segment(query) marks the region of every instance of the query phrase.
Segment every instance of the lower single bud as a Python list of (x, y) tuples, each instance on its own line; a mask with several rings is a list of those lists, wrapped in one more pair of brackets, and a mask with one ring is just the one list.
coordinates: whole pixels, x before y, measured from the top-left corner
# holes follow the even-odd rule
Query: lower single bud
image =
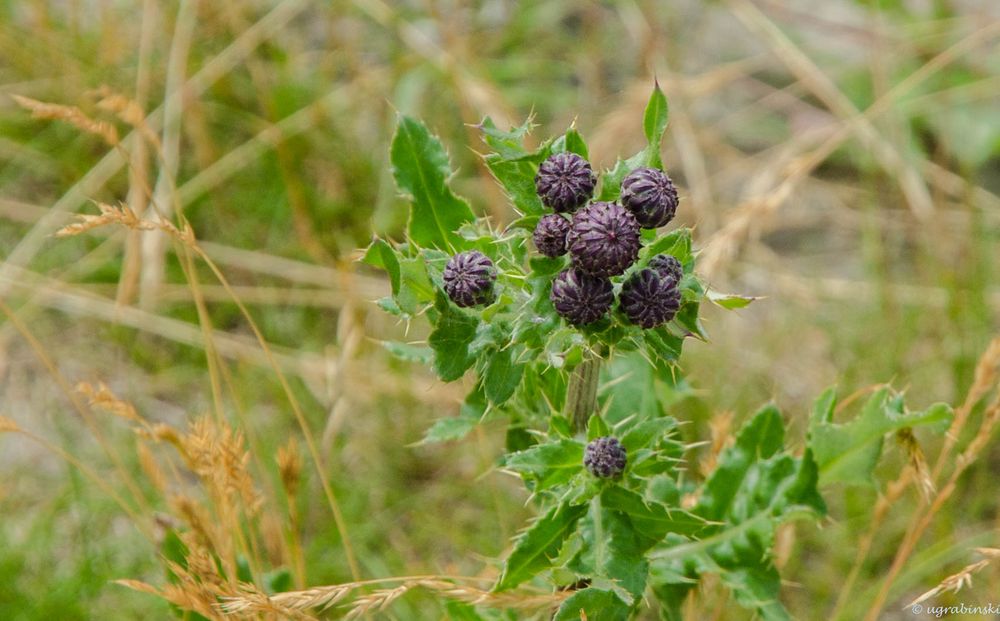
[(542, 217), (537, 224), (533, 234), (533, 241), (539, 252), (547, 257), (554, 258), (564, 255), (567, 251), (566, 242), (571, 222), (559, 214), (549, 214)]
[(570, 268), (559, 273), (553, 281), (550, 298), (558, 314), (571, 324), (577, 326), (589, 324), (603, 317), (611, 307), (614, 298), (612, 285), (609, 279), (589, 275), (578, 269)]
[(653, 269), (647, 268), (635, 273), (623, 284), (619, 297), (619, 306), (631, 323), (638, 325), (646, 330), (670, 321), (680, 308), (681, 294), (678, 281), (671, 275), (665, 276)]
[(494, 298), (494, 285), (497, 275), (493, 262), (481, 252), (475, 250), (460, 253), (451, 257), (444, 270), (443, 275), (445, 292), (454, 303), (461, 307), (470, 307), (482, 304), (489, 304)]
[(591, 474), (599, 478), (612, 478), (620, 476), (624, 472), (627, 462), (627, 451), (616, 438), (607, 436), (595, 439), (587, 445), (584, 454), (584, 465)]

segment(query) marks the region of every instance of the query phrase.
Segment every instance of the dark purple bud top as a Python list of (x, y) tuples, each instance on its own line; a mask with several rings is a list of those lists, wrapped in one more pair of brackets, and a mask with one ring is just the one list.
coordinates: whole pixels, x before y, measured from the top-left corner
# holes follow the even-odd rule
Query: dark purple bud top
[(541, 254), (553, 258), (561, 256), (567, 252), (566, 243), (567, 237), (570, 227), (570, 222), (560, 214), (549, 214), (542, 217), (537, 224), (533, 234), (533, 240), (536, 247)]
[(680, 308), (681, 294), (678, 281), (669, 275), (665, 277), (653, 269), (648, 268), (639, 271), (626, 280), (619, 295), (619, 306), (631, 322), (645, 329), (650, 329), (671, 320)]
[(627, 461), (627, 451), (616, 438), (608, 436), (595, 439), (586, 446), (584, 457), (584, 465), (591, 474), (599, 478), (611, 478), (620, 476), (624, 471)]
[(683, 267), (678, 259), (672, 255), (664, 254), (660, 254), (652, 258), (648, 263), (648, 267), (659, 273), (661, 277), (667, 278), (671, 278), (678, 283), (683, 279), (684, 272)]
[(496, 278), (496, 270), (491, 260), (481, 252), (473, 250), (454, 255), (448, 262), (443, 273), (445, 291), (451, 300), (460, 307), (470, 307), (491, 302), (494, 298), (493, 289)]
[(611, 307), (614, 298), (611, 282), (606, 278), (591, 276), (577, 269), (571, 268), (559, 273), (553, 281), (550, 297), (559, 315), (572, 325), (581, 326), (594, 322), (603, 317)]
[(657, 228), (665, 225), (673, 219), (679, 201), (676, 188), (667, 174), (655, 168), (639, 168), (628, 174), (622, 182), (620, 199), (623, 205), (635, 215), (636, 219), (643, 228)]
[(634, 216), (622, 206), (614, 203), (595, 202), (574, 214), (567, 240), (567, 247), (571, 255), (574, 266), (591, 275), (608, 277), (621, 274), (637, 260), (640, 244), (640, 228)]
[(592, 196), (596, 183), (596, 176), (588, 162), (578, 154), (568, 152), (554, 154), (540, 164), (535, 179), (536, 190), (544, 205), (558, 212), (571, 212), (587, 202)]

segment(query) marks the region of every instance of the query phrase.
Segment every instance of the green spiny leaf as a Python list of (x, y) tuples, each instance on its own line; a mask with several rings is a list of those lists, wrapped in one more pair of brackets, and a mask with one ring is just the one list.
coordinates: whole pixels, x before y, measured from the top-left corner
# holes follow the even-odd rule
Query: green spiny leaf
[(657, 83), (649, 100), (644, 114), (643, 125), (648, 144), (644, 149), (626, 160), (619, 159), (614, 167), (604, 173), (601, 177), (601, 188), (599, 194), (599, 200), (606, 201), (616, 201), (620, 195), (621, 183), (630, 172), (640, 167), (649, 167), (662, 168), (662, 162), (660, 152), (662, 137), (668, 123), (668, 108), (666, 99)]
[(590, 418), (588, 422), (587, 437), (588, 441), (591, 441), (601, 437), (609, 436), (611, 434), (611, 430), (607, 424), (604, 421), (600, 414), (595, 413)]
[(402, 311), (411, 316), (415, 315), (423, 306), (434, 302), (437, 293), (428, 274), (428, 267), (426, 261), (420, 257), (399, 259), (400, 277), (400, 287), (395, 299), (398, 306)]
[(667, 127), (669, 114), (667, 100), (657, 82), (645, 109), (643, 121), (644, 132), (649, 145), (651, 164), (658, 168), (663, 168), (659, 153), (662, 137)]
[(527, 481), (531, 482), (535, 491), (547, 489), (567, 482), (583, 469), (583, 445), (577, 441), (568, 439), (562, 439), (555, 441), (536, 445), (524, 450), (507, 455), (504, 459), (504, 467), (518, 473)]
[[(546, 211), (536, 191), (534, 181), (538, 165), (551, 153), (548, 142), (534, 152), (525, 151), (522, 140), (530, 128), (530, 120), (520, 127), (504, 132), (496, 128), (490, 119), (486, 117), (480, 127), (484, 140), (495, 152), (483, 156), (487, 166), (501, 185), (519, 213), (526, 217), (536, 218)], [(511, 228), (534, 228), (534, 222), (527, 220), (518, 220), (511, 224)]]
[(411, 200), (411, 211), (408, 226), (409, 238), (419, 245), (436, 248), (450, 252), (463, 247), (462, 238), (455, 233), (463, 223), (474, 221), (475, 217), (468, 203), (454, 194), (447, 183), (452, 173), (446, 152), (440, 141), (419, 121), (400, 114), (390, 149), (390, 157), (397, 186)]
[(586, 144), (582, 137), (576, 129), (571, 127), (565, 134), (557, 139), (553, 144), (551, 150), (553, 152), (570, 152), (579, 155), (585, 159), (589, 159), (588, 149)]
[(605, 418), (611, 425), (630, 417), (637, 422), (661, 416), (663, 412), (657, 392), (657, 384), (655, 378), (655, 370), (643, 356), (638, 353), (620, 353), (602, 365), (602, 388), (598, 395)]
[(784, 437), (784, 424), (777, 408), (772, 404), (761, 409), (742, 427), (737, 436), (735, 444), (724, 451), (720, 456), (717, 468), (705, 483), (699, 503), (700, 515), (711, 520), (721, 520), (726, 516), (731, 506), (737, 499), (737, 492), (743, 485), (752, 465), (761, 459), (765, 459), (773, 455), (782, 448)]
[(426, 432), (420, 444), (433, 444), (461, 439), (467, 435), (479, 422), (478, 418), (459, 416), (438, 419)]
[(490, 402), (496, 405), (502, 405), (513, 395), (520, 383), (526, 366), (515, 361), (515, 348), (509, 346), (508, 348), (494, 352), (489, 357), (483, 375), (483, 383), (486, 395)]
[(677, 421), (670, 417), (659, 417), (641, 421), (631, 426), (621, 437), (621, 443), (629, 454), (633, 454), (640, 449), (655, 446), (658, 441), (668, 436), (670, 432), (676, 429)]
[(416, 362), (424, 364), (431, 364), (434, 357), (434, 353), (432, 349), (428, 347), (415, 345), (393, 341), (382, 341), (381, 344), (388, 352), (398, 359), (409, 362)]
[(458, 440), (466, 436), (479, 423), (487, 409), (487, 405), (483, 391), (479, 385), (473, 391), (468, 394), (457, 416), (439, 419), (428, 429), (423, 438), (418, 444), (423, 445)]
[(398, 295), (400, 287), (400, 269), (399, 260), (395, 251), (387, 242), (379, 238), (375, 238), (370, 245), (363, 256), (362, 261), (367, 264), (384, 269), (389, 276), (393, 295)]
[(551, 559), (557, 557), (564, 542), (573, 532), (579, 519), (587, 512), (587, 505), (575, 505), (560, 504), (553, 507), (536, 521), (516, 539), (513, 549), (506, 561), (494, 591), (501, 591), (513, 588), (551, 566)]
[(612, 486), (602, 491), (601, 502), (606, 508), (615, 510), (627, 515), (637, 531), (653, 543), (658, 543), (669, 533), (675, 533), (687, 536), (692, 536), (706, 529), (707, 523), (703, 518), (677, 508), (669, 508), (657, 502), (645, 499), (637, 493), (618, 486)]
[(630, 607), (617, 596), (613, 591), (590, 587), (576, 592), (562, 603), (552, 621), (580, 621), (585, 618), (589, 621), (626, 621), (630, 614)]
[(954, 414), (948, 405), (941, 403), (935, 404), (923, 411), (907, 413), (901, 397), (886, 387), (879, 390), (870, 397), (856, 418), (846, 423), (838, 424), (832, 422), (833, 405), (832, 396), (825, 392), (817, 404), (816, 411), (810, 423), (809, 444), (815, 454), (823, 485), (838, 482), (849, 484), (873, 484), (872, 474), (880, 456), (885, 435), (904, 428), (927, 426), (940, 433), (949, 427)]
[(747, 307), (753, 302), (761, 298), (758, 297), (748, 296), (733, 294), (725, 294), (709, 289), (706, 295), (710, 301), (720, 307), (729, 310), (733, 310)]
[(666, 254), (674, 256), (686, 269), (689, 265), (692, 257), (692, 247), (691, 230), (687, 228), (680, 228), (657, 234), (656, 238), (645, 245), (639, 264), (644, 265), (650, 259), (659, 254)]
[(441, 314), (434, 329), (428, 337), (428, 342), (434, 352), (434, 369), (443, 381), (453, 381), (460, 378), (475, 362), (475, 358), (470, 352), (470, 346), (475, 338), (479, 320), (454, 307), (443, 293), (439, 292), (435, 308)]

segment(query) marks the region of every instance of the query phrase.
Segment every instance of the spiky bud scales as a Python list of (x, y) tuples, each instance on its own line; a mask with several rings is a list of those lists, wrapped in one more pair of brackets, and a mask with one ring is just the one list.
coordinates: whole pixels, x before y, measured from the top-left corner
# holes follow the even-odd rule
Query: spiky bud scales
[(645, 329), (650, 329), (669, 321), (674, 317), (680, 307), (681, 295), (678, 281), (671, 275), (665, 276), (653, 269), (647, 268), (635, 273), (624, 282), (619, 297), (619, 306), (631, 323), (635, 324)]
[(577, 326), (587, 325), (603, 317), (611, 307), (614, 299), (612, 285), (608, 279), (589, 275), (577, 269), (571, 268), (559, 273), (553, 280), (550, 298), (558, 314), (571, 324)]
[(541, 254), (553, 258), (564, 255), (567, 251), (566, 245), (567, 237), (570, 227), (570, 222), (560, 214), (549, 214), (542, 217), (537, 224), (533, 234), (533, 240), (536, 247)]
[(620, 476), (624, 472), (627, 462), (627, 451), (616, 438), (609, 436), (596, 438), (586, 446), (584, 457), (584, 465), (591, 474), (599, 478), (612, 478)]
[(670, 222), (675, 215), (679, 199), (676, 188), (669, 176), (661, 170), (643, 167), (633, 171), (623, 179), (621, 190), (621, 202), (632, 213), (643, 228), (655, 228), (663, 226)]
[(574, 214), (567, 240), (567, 247), (575, 267), (591, 275), (607, 277), (621, 274), (636, 261), (640, 247), (640, 229), (638, 223), (632, 214), (621, 205), (605, 202), (595, 202)]
[(457, 305), (461, 307), (469, 307), (490, 303), (494, 298), (494, 285), (497, 275), (496, 269), (492, 261), (481, 252), (473, 250), (454, 255), (448, 262), (443, 272), (444, 288), (449, 298)]
[(540, 164), (535, 179), (536, 190), (544, 205), (558, 212), (572, 212), (585, 203), (592, 197), (596, 182), (596, 176), (590, 165), (583, 157), (571, 152), (555, 153)]
[(661, 254), (653, 257), (648, 263), (648, 267), (656, 271), (663, 277), (668, 277), (679, 283), (683, 278), (684, 272), (683, 267), (677, 258), (668, 254)]

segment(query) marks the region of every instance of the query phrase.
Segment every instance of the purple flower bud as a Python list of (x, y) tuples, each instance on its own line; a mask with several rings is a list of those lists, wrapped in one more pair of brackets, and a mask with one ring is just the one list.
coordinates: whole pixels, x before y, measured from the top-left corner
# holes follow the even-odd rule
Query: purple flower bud
[(672, 181), (666, 173), (654, 168), (638, 168), (624, 178), (621, 188), (621, 203), (634, 214), (636, 219), (643, 228), (657, 228), (665, 225), (673, 219), (679, 201), (677, 191)]
[(494, 297), (493, 288), (497, 275), (492, 261), (481, 252), (473, 250), (454, 255), (448, 262), (443, 273), (445, 291), (451, 300), (460, 307), (470, 307), (491, 302)]
[(559, 273), (553, 281), (550, 297), (558, 314), (571, 324), (577, 326), (589, 324), (603, 317), (611, 307), (614, 298), (611, 282), (605, 278), (591, 276), (579, 270), (571, 268)]
[(541, 254), (553, 258), (561, 256), (567, 252), (566, 241), (570, 226), (570, 222), (560, 214), (549, 214), (542, 217), (537, 224), (533, 234), (533, 240), (536, 247)]
[(595, 439), (586, 446), (584, 457), (584, 465), (591, 474), (599, 478), (611, 478), (620, 476), (624, 471), (627, 461), (627, 451), (616, 438), (608, 436)]
[(660, 254), (652, 258), (648, 263), (648, 267), (659, 273), (661, 277), (667, 278), (671, 278), (678, 283), (683, 279), (684, 272), (683, 267), (678, 259), (672, 255), (664, 254)]
[(558, 212), (572, 212), (591, 198), (596, 184), (596, 176), (588, 162), (576, 153), (565, 152), (554, 154), (540, 164), (535, 179), (536, 190), (544, 205)]
[(567, 246), (572, 258), (574, 266), (591, 275), (608, 277), (623, 273), (637, 259), (640, 246), (640, 230), (637, 221), (629, 211), (615, 203), (595, 202), (574, 214), (567, 240)]
[(631, 322), (646, 329), (652, 328), (671, 320), (680, 307), (681, 295), (677, 280), (669, 275), (665, 277), (653, 269), (648, 268), (639, 271), (626, 280), (619, 295), (619, 306)]

